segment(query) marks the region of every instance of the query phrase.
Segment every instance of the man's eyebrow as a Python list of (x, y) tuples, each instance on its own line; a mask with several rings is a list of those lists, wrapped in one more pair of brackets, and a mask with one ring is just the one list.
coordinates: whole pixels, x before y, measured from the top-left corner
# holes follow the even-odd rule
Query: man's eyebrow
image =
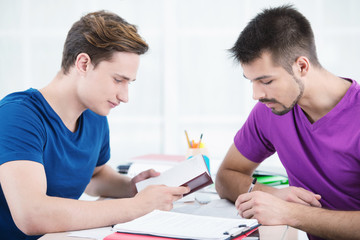
[(120, 74), (115, 74), (116, 76), (125, 80), (130, 81), (134, 81), (137, 79), (130, 79), (130, 78)]
[[(264, 76), (260, 76), (252, 80), (250, 79), (252, 81), (256, 81), (264, 79), (270, 78), (273, 76), (269, 75), (262, 75)], [(249, 79), (244, 75), (243, 73), (243, 77), (247, 79)]]

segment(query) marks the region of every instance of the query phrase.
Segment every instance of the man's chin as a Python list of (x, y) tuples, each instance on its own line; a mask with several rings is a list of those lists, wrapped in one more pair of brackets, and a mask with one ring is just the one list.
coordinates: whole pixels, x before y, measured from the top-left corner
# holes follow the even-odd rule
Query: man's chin
[(281, 111), (275, 110), (274, 108), (270, 109), (272, 110), (272, 114), (273, 113), (280, 116), (284, 115), (290, 111), (292, 109), (285, 109)]

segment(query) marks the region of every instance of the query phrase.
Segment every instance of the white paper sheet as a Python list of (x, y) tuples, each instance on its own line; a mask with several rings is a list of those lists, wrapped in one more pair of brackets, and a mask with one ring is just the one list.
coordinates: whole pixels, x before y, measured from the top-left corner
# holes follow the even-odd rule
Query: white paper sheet
[(229, 232), (231, 233), (239, 230), (238, 226), (244, 224), (248, 226), (252, 226), (257, 224), (257, 220), (253, 219), (236, 219), (222, 218), (194, 215), (156, 210), (144, 216), (129, 222), (115, 225), (114, 229), (122, 232), (152, 234), (160, 236), (196, 239), (224, 239), (228, 237), (228, 235), (224, 235), (224, 232)]

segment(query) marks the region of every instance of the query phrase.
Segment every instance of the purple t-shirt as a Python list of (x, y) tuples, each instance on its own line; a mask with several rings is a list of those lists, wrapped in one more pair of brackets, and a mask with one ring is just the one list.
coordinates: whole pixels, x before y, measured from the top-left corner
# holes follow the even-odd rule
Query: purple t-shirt
[(328, 113), (316, 122), (311, 124), (302, 110), (298, 105), (285, 115), (279, 116), (271, 112), (271, 110), (261, 103), (256, 104), (244, 125), (238, 132), (234, 139), (235, 146), (247, 159), (259, 163), (276, 151), (289, 176), (289, 184), (293, 186), (302, 187), (322, 196), (321, 203), (324, 208), (342, 210), (360, 210), (360, 85), (354, 80), (346, 79), (353, 82), (351, 86), (338, 104)]

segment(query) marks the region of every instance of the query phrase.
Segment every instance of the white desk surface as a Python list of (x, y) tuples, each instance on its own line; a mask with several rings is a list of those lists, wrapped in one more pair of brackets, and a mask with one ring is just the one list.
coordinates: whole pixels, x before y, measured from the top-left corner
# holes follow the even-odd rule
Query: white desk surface
[[(235, 207), (228, 201), (229, 205), (223, 203), (224, 200), (219, 200), (218, 194), (208, 194), (211, 196), (212, 202), (205, 204), (200, 204), (196, 201), (188, 202), (178, 202), (174, 203), (174, 210), (172, 211), (201, 215), (210, 215), (208, 216), (238, 218)], [(283, 225), (279, 226), (261, 226), (259, 229), (260, 236), (260, 240), (297, 240), (297, 236), (298, 234), (296, 229), (286, 226)], [(71, 240), (92, 239), (90, 238), (84, 238), (72, 237), (66, 236), (70, 233), (66, 232), (61, 233), (57, 233), (47, 234), (40, 238), (40, 240), (58, 240), (62, 239), (67, 240)], [(214, 206), (216, 206), (216, 211), (214, 211)], [(191, 199), (191, 195), (188, 195), (189, 196)]]
[[(260, 236), (260, 240), (297, 240), (297, 230), (293, 228), (281, 225), (282, 226), (262, 226), (259, 228)], [(92, 238), (89, 238), (67, 237), (68, 233), (65, 232), (61, 233), (57, 233), (47, 234), (40, 238), (40, 240), (89, 240)]]

